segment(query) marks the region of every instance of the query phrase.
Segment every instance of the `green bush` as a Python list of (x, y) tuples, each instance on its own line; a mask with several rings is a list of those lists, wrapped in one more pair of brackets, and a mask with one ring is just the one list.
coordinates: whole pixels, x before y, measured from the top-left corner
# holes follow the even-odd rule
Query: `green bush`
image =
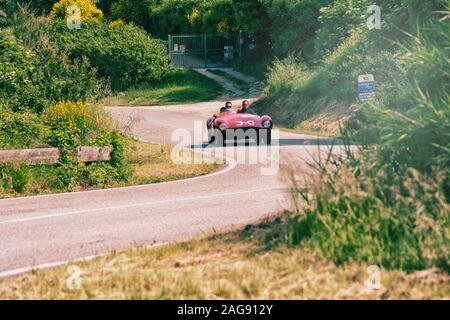
[[(43, 116), (47, 125), (50, 129), (50, 133), (47, 137), (47, 142), (51, 145), (61, 150), (60, 165), (57, 176), (59, 183), (59, 188), (67, 188), (71, 189), (79, 185), (86, 187), (89, 186), (103, 186), (112, 181), (123, 181), (128, 179), (131, 172), (125, 157), (125, 152), (124, 139), (113, 129), (109, 116), (106, 112), (97, 107), (80, 102), (72, 102), (68, 101), (59, 103), (47, 109)], [(109, 162), (89, 164), (79, 163), (77, 159), (77, 148), (80, 146), (95, 146), (99, 147), (112, 146), (111, 160)]]
[(94, 71), (87, 60), (81, 59), (74, 61), (69, 60), (67, 56), (52, 44), (46, 37), (42, 36), (35, 40), (31, 50), (23, 46), (14, 36), (11, 30), (0, 30), (0, 97), (11, 110), (17, 111), (32, 110), (40, 113), (47, 107), (57, 102), (70, 99), (86, 101), (101, 96), (104, 85), (97, 79)]
[(137, 25), (141, 26), (150, 31), (150, 13), (153, 7), (160, 1), (158, 0), (116, 0), (114, 1), (110, 1), (109, 6), (110, 18), (115, 19), (121, 19), (129, 23), (133, 23)]
[(69, 30), (63, 21), (56, 19), (44, 27), (44, 32), (63, 52), (67, 51), (70, 57), (75, 60), (87, 57), (91, 65), (97, 69), (99, 75), (110, 80), (114, 89), (123, 89), (133, 85), (145, 82), (154, 82), (160, 80), (168, 70), (168, 61), (164, 45), (161, 41), (151, 38), (140, 28), (130, 25), (126, 25), (120, 28), (110, 28), (106, 25), (97, 26), (84, 23), (81, 30)]
[(320, 9), (330, 3), (330, 0), (279, 0), (271, 2), (267, 9), (268, 14), (272, 22), (270, 28), (266, 28), (269, 34), (272, 45), (272, 52), (277, 58), (281, 59), (286, 57), (290, 54), (294, 54), (307, 60), (311, 60), (314, 52), (314, 41), (316, 33), (319, 27), (319, 21)]
[(216, 0), (208, 2), (199, 1), (198, 6), (192, 10), (189, 16), (189, 20), (193, 33), (200, 34), (200, 33), (213, 34), (219, 33), (221, 34), (228, 35), (239, 31), (234, 14), (234, 9), (232, 5), (232, 0)]
[(159, 38), (166, 39), (168, 34), (191, 34), (192, 32), (191, 26), (189, 20), (189, 16), (198, 5), (198, 0), (165, 0), (150, 9), (150, 32)]
[(32, 148), (42, 146), (48, 133), (48, 130), (40, 117), (33, 113), (29, 112), (19, 113), (10, 111), (9, 108), (0, 107), (0, 149), (9, 149)]

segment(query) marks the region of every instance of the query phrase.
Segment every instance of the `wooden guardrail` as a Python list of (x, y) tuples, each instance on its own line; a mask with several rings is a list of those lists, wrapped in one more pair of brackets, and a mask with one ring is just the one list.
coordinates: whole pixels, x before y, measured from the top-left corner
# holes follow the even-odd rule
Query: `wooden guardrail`
[[(57, 148), (41, 148), (39, 149), (6, 150), (0, 150), (0, 165), (11, 163), (40, 164), (54, 164), (58, 163), (60, 156), (60, 150)], [(81, 162), (90, 162), (109, 161), (112, 149), (111, 145), (103, 148), (97, 147), (82, 147), (78, 148), (78, 160)]]

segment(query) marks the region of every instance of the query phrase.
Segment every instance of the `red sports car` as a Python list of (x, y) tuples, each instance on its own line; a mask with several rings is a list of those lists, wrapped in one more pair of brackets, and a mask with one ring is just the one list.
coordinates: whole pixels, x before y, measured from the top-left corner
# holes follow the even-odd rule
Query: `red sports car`
[(265, 142), (267, 145), (271, 145), (271, 131), (273, 127), (273, 120), (267, 115), (260, 116), (250, 110), (248, 113), (237, 113), (233, 112), (221, 115), (216, 114), (207, 120), (208, 138), (210, 144), (214, 142), (218, 144), (222, 143), (225, 147), (227, 140), (252, 139), (256, 140), (257, 144)]

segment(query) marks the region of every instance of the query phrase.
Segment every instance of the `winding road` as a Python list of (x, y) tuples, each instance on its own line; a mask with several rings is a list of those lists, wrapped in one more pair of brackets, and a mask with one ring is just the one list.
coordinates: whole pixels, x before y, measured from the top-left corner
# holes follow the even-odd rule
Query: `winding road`
[[(234, 152), (240, 150), (247, 152), (259, 152), (258, 146), (239, 147), (217, 148), (218, 153), (227, 152), (227, 165), (220, 171), (207, 176), (180, 181), (150, 185), (105, 190), (0, 200), (0, 277), (12, 276), (25, 272), (108, 253), (117, 250), (124, 250), (138, 246), (148, 246), (188, 239), (200, 233), (209, 233), (213, 230), (224, 230), (255, 222), (289, 206), (287, 187), (283, 182), (281, 170), (273, 175), (263, 175), (261, 170), (267, 163), (253, 164), (241, 163)], [(193, 134), (195, 120), (203, 123), (208, 116), (217, 111), (220, 101), (193, 105), (154, 107), (112, 107), (106, 108), (123, 128), (141, 140), (175, 145), (178, 141), (170, 141), (173, 131), (181, 128)], [(280, 131), (279, 138), (274, 140), (275, 145), (267, 149), (276, 151), (278, 143), (282, 167), (287, 162), (297, 161), (299, 167), (308, 168), (302, 159), (318, 156), (319, 145), (327, 145), (330, 140)], [(193, 141), (192, 148), (199, 152), (204, 152), (203, 139), (200, 137)]]

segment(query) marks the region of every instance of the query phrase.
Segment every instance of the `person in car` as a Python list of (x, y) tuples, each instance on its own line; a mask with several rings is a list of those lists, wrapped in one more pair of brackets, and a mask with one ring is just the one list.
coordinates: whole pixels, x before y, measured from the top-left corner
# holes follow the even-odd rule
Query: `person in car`
[(237, 111), (239, 113), (244, 113), (248, 114), (257, 115), (256, 111), (252, 108), (249, 101), (248, 100), (244, 100), (242, 103), (242, 108)]
[(232, 106), (233, 108), (233, 106), (232, 102), (228, 101), (229, 102), (226, 102), (225, 106), (220, 109), (220, 113), (221, 117), (223, 115), (227, 115), (233, 113)]
[(249, 109), (250, 104), (248, 100), (244, 100), (242, 103), (242, 107), (236, 112), (241, 113), (247, 113), (248, 111), (248, 107)]

